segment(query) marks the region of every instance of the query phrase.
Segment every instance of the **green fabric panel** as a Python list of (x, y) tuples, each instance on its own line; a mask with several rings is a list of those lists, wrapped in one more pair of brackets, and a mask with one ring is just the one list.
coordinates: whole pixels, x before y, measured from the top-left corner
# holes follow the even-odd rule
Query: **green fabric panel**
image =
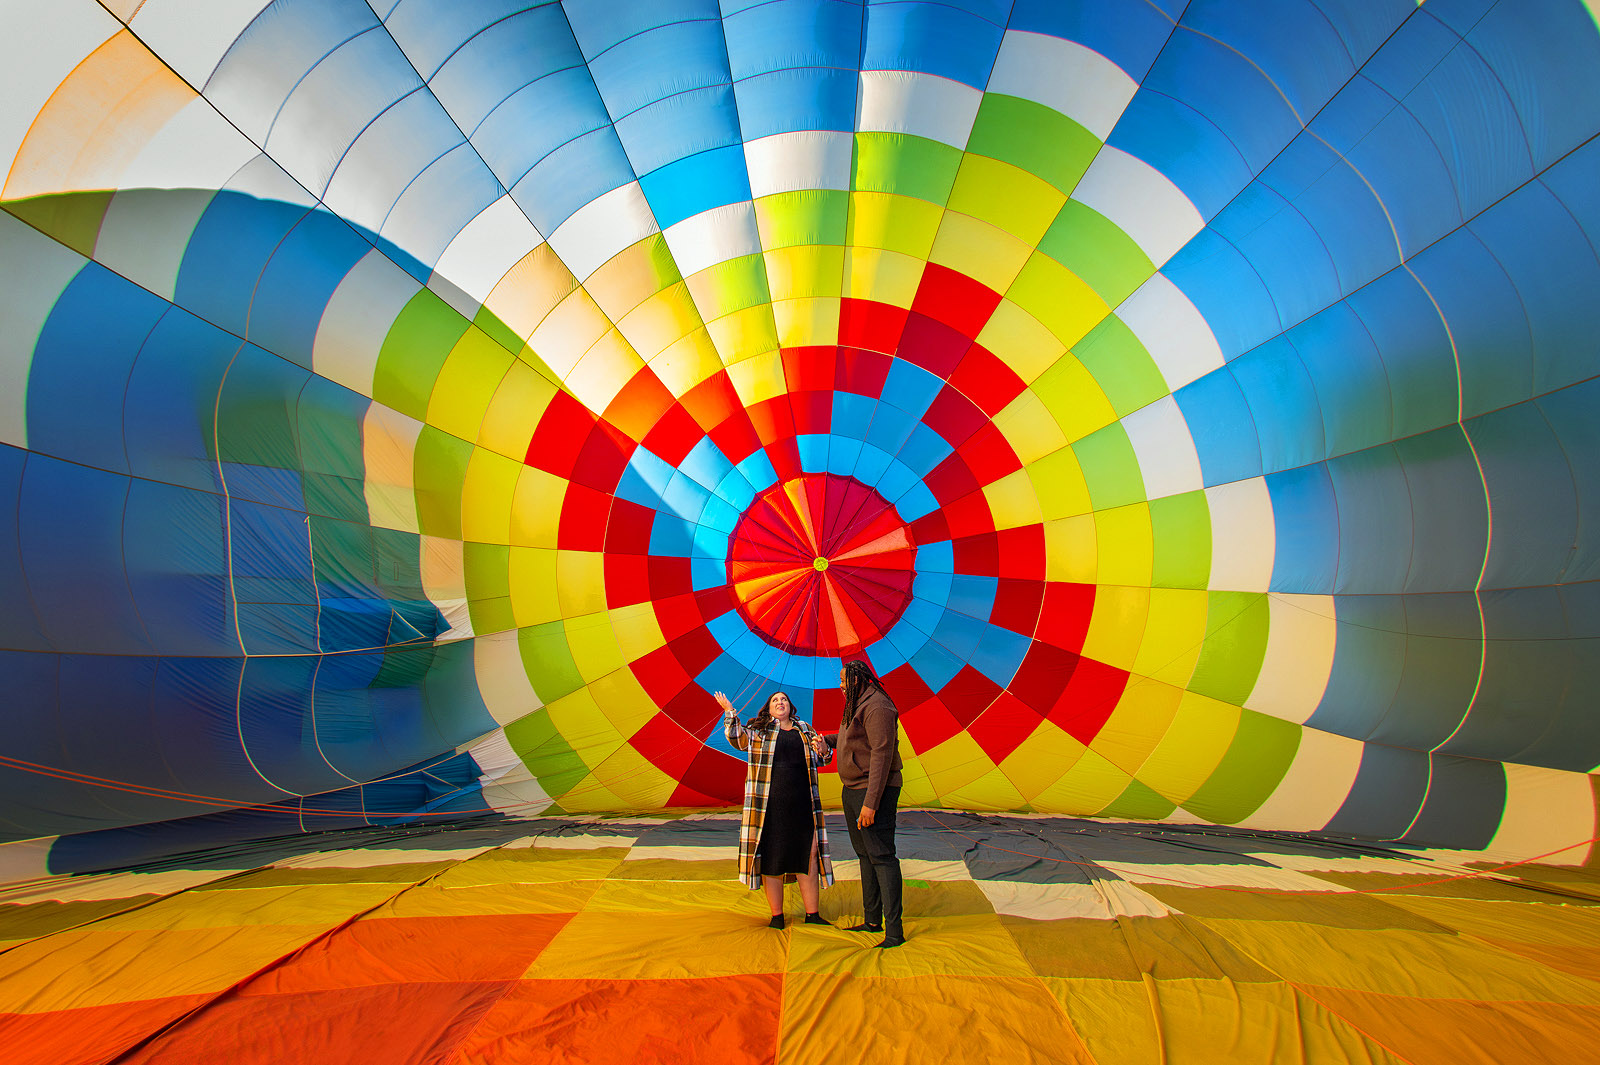
[(1270, 797), (1282, 781), (1298, 749), (1302, 729), (1299, 725), (1246, 709), (1242, 711), (1238, 730), (1231, 746), (1210, 778), (1184, 805), (1185, 809), (1199, 817), (1221, 824), (1237, 823), (1250, 815)]
[(424, 420), (437, 376), (454, 345), (466, 331), (470, 323), (458, 312), (429, 290), (421, 289), (408, 302), (392, 324), (381, 348), (374, 375), (373, 399), (418, 420)]
[(391, 648), (384, 653), (383, 663), (369, 688), (388, 688), (413, 689), (423, 682), (434, 662), (436, 648), (431, 643), (415, 647)]
[(513, 354), (517, 353), (525, 346), (525, 339), (518, 336), (510, 327), (486, 307), (481, 306), (472, 323), (497, 343)]
[(707, 279), (707, 284), (696, 283), (695, 290), (697, 297), (703, 292), (712, 293), (718, 302), (714, 306), (697, 306), (703, 320), (708, 322), (732, 312), (771, 301), (771, 297), (766, 275), (765, 262), (760, 253), (735, 258), (709, 267), (700, 275)]
[(329, 394), (330, 385), (319, 386), (320, 378), (313, 378), (299, 403), (299, 467), (302, 471), (304, 497), (308, 511), (365, 525), (369, 518), (364, 485), (363, 435), (361, 420), (370, 403), (341, 389)]
[(310, 517), (312, 561), (321, 596), (356, 596), (368, 594), (380, 587), (379, 566), (371, 528), (351, 521), (335, 520), (312, 513)]
[(588, 774), (588, 769), (556, 729), (550, 719), (547, 711), (541, 709), (506, 725), (504, 730), (508, 742), (547, 793), (562, 794), (569, 790)]
[(1207, 636), (1189, 685), (1190, 690), (1226, 702), (1242, 705), (1253, 689), (1264, 659), (1270, 623), (1270, 607), (1266, 593), (1214, 591), (1208, 596)]
[(1212, 549), (1209, 508), (1203, 491), (1193, 491), (1150, 501), (1154, 559), (1152, 583), (1153, 587), (1202, 589), (1207, 587)]
[(1122, 417), (1168, 394), (1169, 390), (1164, 379), (1140, 341), (1120, 319), (1112, 315), (1104, 319), (1073, 347), (1072, 351), (1096, 379), (1118, 416)]
[(1145, 498), (1142, 478), (1136, 455), (1121, 424), (1114, 422), (1070, 446), (1080, 463), (1094, 510), (1103, 510), (1139, 502)]
[(947, 202), (962, 156), (959, 150), (936, 141), (907, 134), (885, 133), (857, 133), (852, 164), (852, 188), (859, 191), (878, 191), (916, 197), (942, 206)]
[(1085, 205), (1070, 200), (1063, 207), (1039, 244), (1039, 250), (1073, 271), (1093, 288), (1112, 307), (1119, 305), (1154, 273), (1155, 267), (1134, 241), (1112, 222)]
[[(230, 367), (217, 400), (215, 445), (221, 462), (258, 466), (298, 473), (301, 468), (299, 440), (299, 398), (310, 376), (303, 368), (248, 345)], [(208, 422), (210, 412), (202, 412)]]
[(1040, 177), (1069, 195), (1091, 163), (1102, 142), (1096, 136), (1071, 119), (1037, 102), (997, 93), (985, 93), (967, 147), (967, 151), (1011, 163)]
[(518, 632), (519, 648), (524, 666), (537, 694), (542, 702), (550, 703), (578, 689), (584, 683), (580, 672), (574, 661), (566, 637), (564, 623), (557, 621), (523, 628)]
[(1132, 780), (1121, 794), (1104, 809), (1098, 812), (1095, 816), (1125, 818), (1136, 820), (1158, 820), (1171, 815), (1176, 808), (1176, 804), (1160, 795), (1148, 786), (1137, 780)]
[(111, 191), (55, 194), (5, 202), (0, 207), (17, 218), (62, 244), (92, 259), (101, 224), (115, 194)]
[(463, 542), (463, 572), (465, 585), (470, 590), (469, 609), (474, 631), (479, 634), (503, 631), (515, 627), (509, 591), (509, 546), (468, 542)]
[(422, 585), (420, 571), (420, 541), (417, 535), (408, 531), (373, 527), (371, 533), (376, 582), (390, 601), (430, 603)]
[(419, 529), (424, 534), (461, 540), (461, 495), (466, 472), (473, 448), (472, 444), (430, 426), (424, 426), (415, 445), (413, 478), (415, 486)]
[(816, 245), (844, 246), (849, 212), (849, 192), (840, 190), (807, 190), (768, 196), (756, 201), (757, 215), (761, 225), (762, 246), (769, 249), (795, 246)]

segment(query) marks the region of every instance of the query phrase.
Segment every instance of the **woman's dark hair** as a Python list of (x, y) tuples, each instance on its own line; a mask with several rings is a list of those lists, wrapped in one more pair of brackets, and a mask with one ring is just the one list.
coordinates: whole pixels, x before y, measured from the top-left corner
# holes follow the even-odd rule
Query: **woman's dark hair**
[[(746, 727), (758, 730), (764, 730), (772, 727), (774, 720), (770, 712), (773, 700), (780, 694), (788, 696), (787, 692), (780, 690), (774, 692), (755, 716), (751, 718)], [(798, 708), (790, 697), (791, 720), (796, 722), (800, 720)]]
[(845, 683), (844, 709), (842, 715), (841, 730), (849, 727), (863, 699), (873, 690), (883, 691), (881, 682), (865, 660), (849, 660), (844, 663)]

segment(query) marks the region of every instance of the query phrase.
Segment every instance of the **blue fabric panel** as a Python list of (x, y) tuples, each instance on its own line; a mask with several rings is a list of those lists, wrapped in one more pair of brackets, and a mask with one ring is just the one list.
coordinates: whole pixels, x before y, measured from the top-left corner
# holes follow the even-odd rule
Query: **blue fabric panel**
[(1600, 419), (1595, 418), (1595, 411), (1600, 409), (1600, 377), (1540, 398), (1536, 404), (1561, 445), (1578, 504), (1579, 519), (1575, 537), (1562, 571), (1564, 582), (1600, 580), (1600, 521), (1595, 516), (1600, 514), (1600, 462), (1582, 460), (1580, 456), (1600, 456)]
[(291, 229), (308, 211), (295, 204), (263, 200), (222, 190), (212, 200), (192, 232), (177, 278), (174, 302), (215, 325), (240, 336), (247, 335), (251, 297), (266, 261)]
[(1018, 0), (1012, 11), (1008, 29), (1049, 34), (1079, 43), (1104, 55), (1137, 81), (1141, 80), (1174, 29), (1174, 24), (1152, 5), (1135, 0)]
[(1457, 376), (1449, 337), (1426, 293), (1409, 274), (1397, 269), (1351, 296), (1347, 302), (1366, 328), (1383, 361), (1393, 405), (1392, 437), (1404, 437), (1457, 421)]
[(1424, 800), (1429, 780), (1429, 755), (1370, 744), (1364, 749), (1360, 767), (1347, 799), (1326, 827), (1326, 832), (1384, 838), (1396, 838), (1408, 828)]
[(731, 77), (736, 80), (796, 68), (831, 68), (848, 74), (853, 83), (860, 56), (864, 10), (860, 4), (841, 0), (779, 0), (727, 13), (722, 27)]
[(1312, 381), (1293, 345), (1281, 336), (1237, 358), (1228, 366), (1247, 404), (1260, 448), (1263, 471), (1268, 473), (1295, 468), (1327, 458), (1324, 428), (1325, 414)]
[(640, 179), (640, 187), (650, 205), (660, 227), (665, 229), (689, 217), (714, 208), (751, 199), (751, 194), (742, 145), (735, 145), (701, 153), (660, 168)]
[(1476, 602), (1470, 593), (1398, 596), (1406, 618), (1405, 648), (1400, 680), (1390, 710), (1369, 736), (1374, 742), (1424, 751), (1438, 745), (1456, 729), (1472, 700), (1480, 658), (1479, 636), (1480, 626)]
[(611, 115), (618, 120), (660, 100), (698, 89), (727, 84), (731, 81), (721, 25), (717, 20), (669, 23), (620, 41), (601, 53), (590, 53), (589, 70)]
[(777, 71), (752, 77), (734, 84), (742, 138), (747, 142), (782, 133), (815, 130), (848, 132), (853, 129), (859, 77), (855, 71), (811, 67)]
[(1410, 256), (1462, 222), (1455, 195), (1442, 195), (1440, 190), (1449, 188), (1449, 175), (1429, 135), (1409, 112), (1381, 99), (1362, 102), (1362, 118), (1369, 117), (1368, 107), (1377, 107), (1376, 121), (1367, 129), (1354, 130), (1348, 149), (1333, 141), (1344, 153), (1349, 162), (1370, 183), (1385, 206), (1405, 253)]
[(635, 176), (614, 130), (608, 126), (575, 138), (547, 153), (512, 189), (512, 196), (542, 234), (551, 234), (579, 208), (608, 192), (632, 181)]
[(504, 193), (505, 189), (469, 144), (464, 142), (433, 163), (414, 180), (394, 206), (384, 226), (386, 235), (400, 242), (406, 252), (426, 264), (433, 265), (448, 245), (463, 228)]
[(1600, 667), (1600, 583), (1591, 581), (1566, 585), (1558, 590), (1568, 637), (1564, 642), (1572, 657), (1572, 683), (1562, 689), (1559, 715), (1550, 727), (1540, 734), (1526, 733), (1527, 746), (1502, 756), (1511, 759), (1587, 773), (1593, 767), (1583, 768), (1585, 762), (1592, 763), (1592, 754), (1600, 740), (1600, 717), (1594, 714), (1592, 700), (1587, 698)]
[(1467, 424), (1483, 468), (1494, 517), (1491, 550), (1484, 581), (1486, 587), (1520, 587), (1562, 582), (1578, 532), (1577, 499), (1567, 453), (1534, 403), (1522, 403), (1472, 420)]
[[(1469, 46), (1488, 63), (1500, 87), (1510, 96), (1522, 132), (1530, 146), (1535, 170), (1549, 166), (1582, 142), (1590, 140), (1600, 124), (1600, 86), (1593, 74), (1600, 66), (1600, 35), (1596, 35), (1592, 11), (1563, 0), (1502, 0), (1466, 33)], [(1559, 91), (1551, 93), (1540, 86), (1551, 84), (1560, 85)]]
[(1209, 227), (1200, 231), (1164, 265), (1161, 272), (1181, 290), (1204, 316), (1225, 358), (1230, 359), (1278, 334), (1287, 325), (1264, 284), (1260, 271), (1221, 232)]
[(1435, 755), (1431, 759), (1432, 773), (1420, 814), (1402, 838), (1406, 843), (1461, 849), (1486, 848), (1493, 839), (1501, 823), (1507, 799), (1507, 788), (1504, 768), (1497, 764), (1473, 759)]
[(197, 655), (237, 653), (238, 643), (229, 606), (221, 496), (137, 479), (131, 482), (124, 517), (123, 539), (127, 578), (142, 623), (153, 645), (165, 654)]
[(1299, 21), (1325, 20), (1339, 36), (1350, 65), (1355, 68), (1362, 66), (1405, 20), (1417, 11), (1418, 6), (1410, 0), (1317, 0), (1302, 4), (1308, 13)]
[(905, 359), (897, 358), (892, 361), (882, 391), (882, 400), (918, 418), (923, 415), (944, 386), (944, 382), (928, 371)]
[(739, 149), (742, 162), (742, 144), (733, 89), (730, 83), (702, 89), (691, 90), (648, 105), (616, 121), (615, 128), (636, 173), (643, 175), (675, 161), (717, 148)]
[(971, 664), (1002, 688), (1007, 687), (1014, 677), (1028, 651), (1032, 641), (1029, 636), (1019, 634), (993, 624), (986, 626), (983, 637), (977, 650), (970, 659)]
[(1144, 161), (1171, 179), (1207, 220), (1214, 216), (1255, 174), (1242, 154), (1208, 119), (1185, 102), (1141, 86), (1106, 142)]
[(1436, 431), (1395, 441), (1393, 445), (1409, 490), (1414, 531), (1405, 590), (1422, 592), (1472, 589), (1482, 567), (1487, 541), (1488, 517), (1481, 480), (1468, 443), (1457, 426), (1449, 426)]
[(126, 477), (38, 455), (30, 456), (23, 476), (18, 517), (22, 563), (36, 613), (52, 648), (107, 654), (140, 654), (152, 650), (129, 593), (122, 551), (123, 522), (129, 483)]
[(31, 460), (26, 451), (6, 445), (0, 445), (0, 603), (6, 604), (6, 609), (0, 611), (0, 647), (31, 651), (47, 650), (50, 646), (38, 621), (21, 555), (21, 492), (25, 466)]
[(251, 311), (250, 341), (309, 369), (312, 364), (312, 349), (316, 331), (330, 296), (351, 269), (372, 247), (343, 220), (319, 209), (302, 218), (267, 262), (256, 290)]
[(1388, 374), (1369, 330), (1347, 303), (1339, 303), (1286, 333), (1311, 380), (1323, 410), (1327, 453), (1331, 456), (1363, 449), (1392, 438), (1392, 403)]
[(594, 57), (630, 38), (656, 28), (679, 22), (702, 20), (719, 20), (720, 12), (715, 0), (608, 0), (600, 4), (566, 3), (562, 5), (577, 40), (587, 56)]
[(121, 421), (131, 474), (203, 491), (220, 491), (213, 449), (213, 412), (224, 373), (242, 343), (236, 336), (222, 331), (177, 308), (171, 308), (149, 335), (128, 380)]
[[(537, 54), (537, 46), (559, 27), (571, 41), (560, 6), (553, 3), (529, 11), (527, 0), (479, 0), (462, 4), (440, 4), (424, 0), (401, 0), (383, 19), (386, 28), (425, 79), (433, 80), (453, 59), (459, 62), (464, 53), (471, 56), (490, 76), (504, 71), (513, 62), (530, 62)], [(504, 46), (506, 41), (514, 39), (528, 51), (515, 51)], [(528, 32), (530, 26), (538, 26), (542, 33)]]
[[(14, 705), (30, 707), (32, 712), (7, 714), (5, 752), (12, 758), (40, 765), (62, 766), (65, 761), (58, 711), (61, 655), (0, 649), (0, 669), (6, 679), (6, 696)], [(0, 764), (0, 837), (9, 840), (32, 838), (42, 832), (72, 832), (99, 827), (106, 807), (83, 793), (82, 786), (23, 769)]]
[(1003, 35), (1004, 20), (996, 21), (939, 4), (917, 0), (891, 0), (867, 4), (861, 64), (863, 70), (916, 71), (945, 77), (981, 89), (986, 84)]
[(279, 507), (304, 511), (304, 499), (299, 471), (297, 411), (299, 396), (312, 376), (305, 369), (246, 344), (232, 360), (219, 395), (212, 401), (216, 404), (218, 460), (226, 491), (234, 500), (254, 500)]
[(127, 472), (128, 466), (123, 439), (122, 417), (130, 371), (149, 333), (169, 307), (165, 301), (95, 263), (88, 263), (66, 287), (40, 332), (27, 376), (28, 444), (32, 450), (109, 470)]
[(1273, 507), (1275, 546), (1274, 566), (1270, 586), (1271, 591), (1311, 594), (1330, 594), (1335, 588), (1339, 554), (1338, 504), (1326, 465), (1318, 464), (1267, 475), (1266, 482)]
[(529, 84), (512, 94), (472, 131), (471, 142), (504, 185), (514, 186), (551, 152), (588, 133), (602, 129), (615, 140), (609, 129), (610, 121), (586, 68), (578, 67), (554, 72)]
[[(561, 91), (591, 81), (560, 6), (553, 4), (521, 12), (489, 27), (459, 48), (429, 80), (429, 88), (464, 132), (475, 134), (508, 100), (526, 94), (533, 86), (545, 86), (538, 94), (548, 111), (536, 122), (523, 127), (526, 140), (548, 143), (550, 135), (545, 119), (577, 109), (604, 111), (597, 92)], [(412, 40), (403, 42), (411, 52)], [(562, 122), (552, 123), (558, 130)]]
[(1501, 266), (1465, 226), (1413, 258), (1411, 265), (1448, 323), (1461, 373), (1464, 413), (1468, 417), (1529, 398), (1533, 385), (1533, 358), (1527, 313), (1521, 297)]
[[(1583, 757), (1599, 730), (1592, 723), (1572, 734), (1568, 729), (1581, 718), (1594, 716), (1576, 712), (1567, 693), (1577, 680), (1577, 655), (1561, 588), (1533, 588), (1487, 592), (1482, 595), (1484, 626), (1490, 641), (1484, 664), (1483, 682), (1472, 712), (1456, 736), (1440, 750), (1444, 753), (1495, 760), (1506, 758), (1522, 761), (1529, 751), (1541, 748), (1535, 764), (1554, 764), (1569, 768)], [(1552, 733), (1566, 753), (1551, 748)], [(1557, 728), (1565, 716), (1568, 728)]]
[(1437, 143), (1450, 145), (1442, 154), (1449, 171), (1463, 217), (1471, 217), (1534, 175), (1530, 151), (1521, 121), (1497, 76), (1474, 50), (1465, 46), (1453, 49), (1403, 102)]
[(1342, 296), (1339, 274), (1330, 251), (1318, 232), (1298, 210), (1260, 182), (1247, 186), (1211, 224), (1209, 228), (1227, 240), (1247, 262), (1269, 294), (1279, 328), (1299, 323)]
[(1248, 403), (1229, 367), (1222, 367), (1187, 385), (1173, 394), (1189, 428), (1200, 463), (1204, 483), (1208, 486), (1260, 476), (1263, 472), (1260, 446)]
[(1392, 445), (1385, 445), (1331, 460), (1327, 464), (1339, 507), (1340, 554), (1336, 590), (1342, 593), (1390, 593), (1403, 589), (1415, 541), (1410, 492)]

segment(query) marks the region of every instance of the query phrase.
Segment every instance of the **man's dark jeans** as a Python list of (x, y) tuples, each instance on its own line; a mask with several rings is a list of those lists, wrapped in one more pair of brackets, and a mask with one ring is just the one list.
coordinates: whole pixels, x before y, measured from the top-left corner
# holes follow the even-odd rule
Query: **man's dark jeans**
[(857, 827), (866, 789), (845, 787), (842, 791), (842, 804), (852, 845), (861, 863), (861, 879), (865, 923), (883, 925), (886, 940), (896, 942), (904, 940), (902, 921), (902, 877), (895, 846), (895, 832), (899, 787), (886, 787), (875, 812), (874, 824), (864, 830)]

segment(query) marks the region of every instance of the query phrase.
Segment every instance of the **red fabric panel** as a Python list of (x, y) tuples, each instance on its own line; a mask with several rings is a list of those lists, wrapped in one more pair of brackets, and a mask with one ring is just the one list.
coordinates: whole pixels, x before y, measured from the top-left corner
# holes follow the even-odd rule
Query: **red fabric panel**
[(0, 1045), (7, 1065), (86, 1065), (107, 1061), (170, 1022), (203, 1004), (209, 996), (197, 995), (121, 1003), (79, 1009), (30, 1014), (0, 1014)]

